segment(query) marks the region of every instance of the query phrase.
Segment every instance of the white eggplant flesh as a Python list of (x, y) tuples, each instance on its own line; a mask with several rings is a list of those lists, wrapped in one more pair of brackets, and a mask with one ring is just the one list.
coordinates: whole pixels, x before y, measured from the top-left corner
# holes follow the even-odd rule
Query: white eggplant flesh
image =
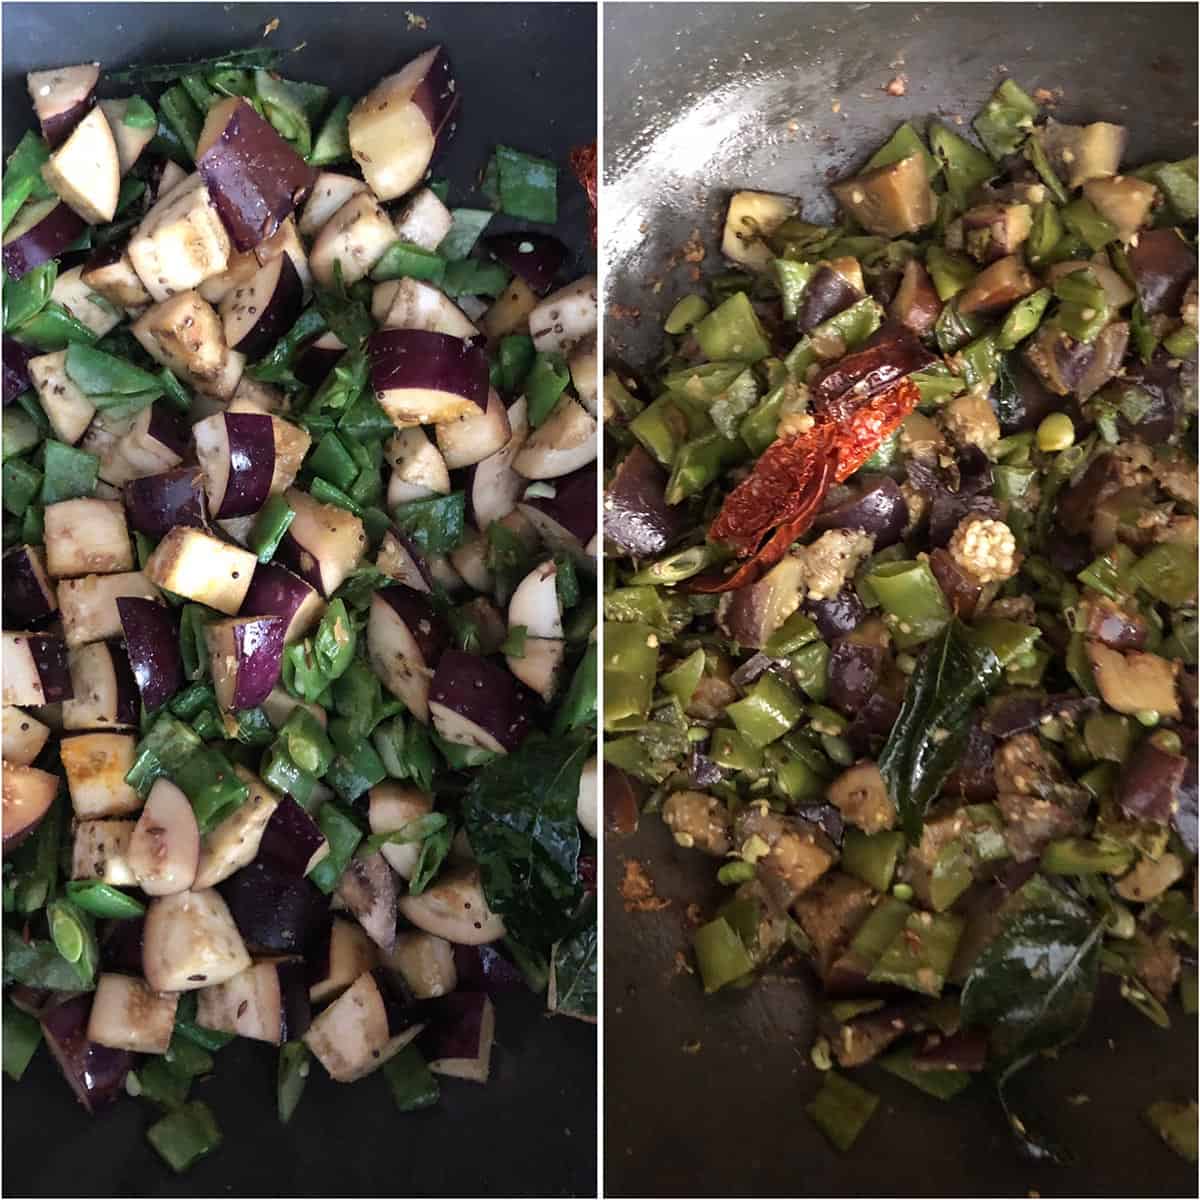
[(389, 440), (385, 447), (385, 457), (391, 468), (387, 496), (387, 503), (389, 510), (401, 504), (435, 495), (448, 495), (451, 487), (448, 465), (440, 450), (431, 441), (423, 428), (416, 426), (400, 431)]
[(484, 596), (489, 595), (492, 591), (495, 581), (488, 564), (490, 546), (487, 537), (473, 529), (469, 529), (461, 544), (450, 553), (450, 560), (457, 573), (472, 590)]
[(585, 276), (546, 297), (529, 313), (529, 329), (535, 348), (540, 352), (567, 355), (577, 343), (596, 333), (598, 326), (597, 282), (595, 276)]
[[(416, 788), (393, 782), (384, 782), (372, 788), (369, 795), (369, 823), (372, 834), (393, 833), (434, 810), (432, 797)], [(393, 870), (406, 881), (411, 879), (416, 870), (421, 848), (419, 843), (406, 844), (384, 844), (382, 853)]]
[(278, 1046), (288, 1036), (287, 1002), (278, 961), (264, 961), (256, 963), (226, 981), (201, 989), (197, 995), (196, 1024), (202, 1027)]
[(417, 280), (406, 278), (398, 281), (395, 289), (390, 292), (391, 301), (381, 321), (382, 328), (413, 329), (441, 333), (463, 339), (477, 336), (479, 331), (458, 306), (441, 291), (431, 284)]
[(511, 334), (528, 334), (530, 315), (537, 308), (539, 301), (535, 292), (519, 277), (514, 277), (480, 319), (481, 330), (492, 344)]
[(131, 597), (159, 600), (159, 592), (141, 571), (133, 571), (106, 575), (92, 575), (58, 582), (57, 594), (66, 644), (73, 648), (89, 642), (121, 637), (123, 632), (117, 604), (117, 599)]
[(134, 821), (113, 819), (83, 820), (76, 824), (73, 845), (72, 880), (94, 880), (118, 887), (133, 887), (137, 885), (137, 878), (128, 860), (128, 850), (134, 827)]
[(525, 639), (522, 655), (506, 655), (506, 662), (513, 675), (548, 703), (558, 688), (565, 654), (565, 644), (562, 638), (529, 637)]
[(58, 440), (73, 446), (82, 438), (96, 412), (95, 406), (68, 376), (66, 370), (66, 350), (30, 358), (27, 368), (30, 379), (37, 393), (43, 410)]
[(153, 123), (148, 127), (128, 125), (125, 120), (129, 103), (128, 99), (99, 100), (98, 106), (103, 112), (108, 122), (117, 150), (121, 176), (126, 175), (156, 136), (157, 130)]
[(86, 286), (112, 303), (130, 312), (139, 311), (152, 302), (152, 297), (146, 290), (133, 266), (126, 250), (109, 261), (83, 265), (80, 278)]
[(249, 786), (249, 798), (231, 814), (201, 837), (199, 862), (193, 887), (198, 890), (215, 886), (255, 859), (266, 827), (282, 799), (245, 768), (235, 767), (238, 777)]
[(527, 574), (515, 589), (509, 603), (508, 626), (524, 626), (529, 636), (537, 638), (563, 638), (563, 631), (561, 607), (558, 596), (557, 567), (552, 559), (540, 564)]
[(216, 311), (198, 292), (189, 289), (149, 308), (131, 325), (131, 332), (151, 357), (177, 374), (199, 391), (218, 399), (227, 400), (232, 396), (241, 377), (244, 364), (244, 356), (228, 347), (220, 317)]
[(524, 397), (520, 397), (507, 409), (511, 437), (502, 448), (476, 465), (471, 484), (471, 496), (472, 508), (478, 528), (485, 533), (492, 523), (503, 519), (513, 513), (528, 483), (527, 479), (514, 469), (514, 463), (528, 436), (527, 403)]
[(117, 501), (81, 498), (47, 505), (44, 511), (44, 529), (48, 572), (54, 579), (91, 574), (107, 574), (132, 571), (134, 567), (133, 550), (122, 503)]
[(178, 992), (198, 989), (224, 982), (248, 968), (252, 963), (225, 901), (214, 889), (178, 892), (152, 899), (145, 918), (143, 933), (143, 973), (149, 985), (157, 990)]
[(253, 554), (191, 527), (176, 526), (167, 533), (146, 563), (145, 574), (157, 586), (232, 616), (238, 613), (252, 577), (257, 560)]
[(130, 239), (127, 252), (135, 270), (153, 300), (160, 302), (177, 293), (194, 289), (204, 281), (225, 271), (233, 251), (228, 234), (199, 175), (195, 174), (161, 197), (145, 216)]
[(100, 72), (100, 63), (93, 62), (30, 72), (26, 77), (27, 87), (45, 140), (51, 146), (60, 145), (92, 104)]
[(767, 271), (771, 266), (774, 256), (764, 239), (772, 233), (786, 220), (800, 211), (798, 203), (790, 197), (771, 193), (747, 190), (734, 193), (730, 199), (725, 220), (721, 250), (723, 255), (732, 262), (756, 272)]
[(397, 238), (391, 221), (370, 192), (363, 191), (355, 195), (338, 210), (317, 235), (309, 255), (309, 267), (316, 282), (327, 289), (335, 283), (334, 262), (340, 262), (343, 282), (348, 285), (366, 277), (388, 248)]
[(113, 220), (118, 200), (121, 170), (117, 146), (107, 119), (102, 109), (98, 106), (91, 109), (75, 127), (64, 143), (55, 150), (42, 168), (42, 178), (66, 204), (89, 224), (107, 224)]
[(149, 896), (164, 896), (186, 891), (194, 886), (200, 855), (200, 833), (194, 810), (186, 795), (166, 777), (155, 780), (131, 836), (127, 857), (142, 890)]
[(476, 408), (469, 409), (453, 420), (434, 426), (438, 447), (447, 466), (452, 470), (472, 466), (500, 451), (511, 439), (511, 431), (507, 411), (499, 393), (489, 388), (487, 408), (482, 412)]
[(398, 934), (392, 950), (383, 958), (384, 966), (399, 974), (415, 998), (419, 1000), (433, 999), (453, 991), (457, 984), (457, 975), (452, 944), (448, 940), (423, 932), (405, 932)]
[(115, 1049), (144, 1054), (166, 1054), (173, 1032), (179, 994), (154, 991), (142, 978), (114, 973), (103, 973), (98, 977), (87, 1029), (87, 1037), (90, 1042)]
[(464, 866), (446, 871), (421, 894), (401, 897), (399, 903), (400, 913), (418, 928), (454, 943), (473, 945), (491, 943), (505, 935), (504, 921), (487, 907), (477, 866)]
[(115, 307), (82, 280), (83, 266), (79, 265), (58, 275), (51, 293), (51, 300), (61, 305), (72, 316), (99, 338), (103, 337), (116, 327), (124, 317), (123, 311)]
[(283, 495), (296, 514), (286, 536), (300, 548), (300, 557), (311, 559), (310, 569), (301, 572), (302, 576), (319, 589), (328, 598), (357, 566), (366, 551), (366, 537), (361, 519), (342, 509), (313, 500), (307, 493), (289, 488)]
[(61, 761), (65, 772), (73, 811), (76, 818), (81, 821), (123, 817), (138, 813), (144, 803), (136, 790), (125, 781), (125, 776), (132, 767), (136, 751), (137, 737), (132, 734), (97, 732), (63, 738), (60, 744)]
[(432, 252), (436, 250), (450, 231), (453, 221), (452, 213), (430, 188), (422, 188), (405, 203), (395, 221), (395, 231), (398, 238)]
[(596, 420), (568, 394), (563, 393), (547, 419), (529, 434), (513, 462), (514, 469), (527, 479), (538, 480), (557, 478), (569, 474), (595, 460), (598, 452), (598, 428)]
[(593, 417), (598, 417), (599, 365), (596, 334), (592, 334), (579, 342), (572, 350), (568, 362), (572, 384), (581, 403)]
[(378, 963), (378, 950), (374, 943), (356, 922), (335, 915), (331, 927), (328, 958), (324, 976), (310, 985), (309, 995), (312, 1003), (325, 1003), (340, 995), (365, 973), (372, 971)]
[(577, 803), (577, 819), (588, 835), (595, 839), (599, 838), (599, 804), (598, 763), (596, 757), (587, 760), (581, 772)]
[(298, 222), (299, 234), (308, 239), (314, 239), (341, 207), (357, 194), (367, 190), (367, 185), (360, 179), (333, 171), (322, 171), (318, 175)]
[(30, 766), (41, 752), (50, 736), (50, 728), (30, 714), (15, 706), (5, 704), (3, 708), (0, 740), (3, 762), (21, 766)]
[(367, 972), (360, 976), (345, 992), (314, 1019), (303, 1040), (331, 1077), (338, 1082), (351, 1082), (364, 1077), (380, 1067), (417, 1036), (424, 1025), (414, 1024), (394, 1034), (390, 1032), (387, 1005), (373, 973)]

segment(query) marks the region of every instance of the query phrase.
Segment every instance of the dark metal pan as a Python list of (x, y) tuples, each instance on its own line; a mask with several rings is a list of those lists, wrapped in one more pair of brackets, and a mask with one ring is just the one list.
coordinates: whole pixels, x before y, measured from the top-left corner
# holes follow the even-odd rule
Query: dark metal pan
[[(609, 284), (607, 346), (637, 367), (652, 362), (664, 314), (694, 282), (679, 249), (698, 230), (712, 265), (727, 193), (744, 186), (800, 195), (810, 220), (828, 213), (827, 180), (855, 168), (906, 118), (971, 116), (1005, 73), (1028, 87), (1062, 88), (1061, 120), (1111, 119), (1131, 127), (1130, 162), (1196, 153), (1197, 9), (1185, 4), (796, 4), (610, 4), (606, 10), (604, 230)], [(977, 1085), (950, 1102), (939, 1102), (872, 1068), (862, 1081), (883, 1098), (880, 1108), (851, 1154), (837, 1155), (808, 1121), (803, 1108), (820, 1083), (807, 1058), (817, 999), (806, 975), (787, 971), (752, 988), (707, 998), (679, 955), (689, 944), (688, 904), (713, 900), (712, 861), (675, 848), (658, 819), (647, 818), (637, 836), (607, 842), (605, 1188), (613, 1196), (1195, 1196), (1196, 1172), (1159, 1144), (1139, 1116), (1154, 1099), (1196, 1096), (1197, 1026), (1173, 1008), (1171, 1031), (1159, 1031), (1106, 987), (1085, 1035), (1053, 1061), (1038, 1062), (1018, 1084), (1024, 1110), (1078, 1154), (1071, 1167), (1034, 1166), (1022, 1161), (986, 1088)], [(617, 887), (629, 858), (645, 863), (667, 908), (655, 913), (627, 912)], [(909, 80), (905, 97), (889, 96), (882, 87), (902, 70)]]
[[(290, 1125), (280, 1125), (275, 1115), (275, 1053), (268, 1047), (237, 1042), (219, 1054), (217, 1074), (194, 1093), (210, 1103), (223, 1129), (224, 1146), (184, 1177), (174, 1177), (143, 1139), (151, 1107), (129, 1099), (95, 1120), (84, 1114), (43, 1049), (19, 1085), (5, 1082), (3, 1191), (12, 1196), (194, 1196), (595, 1195), (596, 1038), (594, 1029), (570, 1019), (545, 1019), (542, 998), (514, 993), (498, 1001), (496, 1053), (488, 1086), (446, 1079), (437, 1109), (399, 1115), (381, 1075), (352, 1086), (335, 1085), (317, 1070)], [(23, 78), (27, 70), (96, 59), (109, 66), (181, 60), (262, 44), (263, 28), (276, 16), (281, 23), (268, 42), (287, 48), (307, 44), (287, 60), (286, 73), (355, 96), (431, 44), (442, 42), (450, 49), (464, 105), (454, 141), (433, 169), (450, 180), (456, 203), (469, 202), (478, 173), (496, 142), (507, 142), (565, 165), (570, 148), (596, 136), (596, 12), (593, 4), (412, 4), (285, 4), (6, 4), (3, 10), (4, 140), (6, 152), (33, 120)], [(581, 272), (591, 264), (586, 200), (564, 169), (559, 208)]]

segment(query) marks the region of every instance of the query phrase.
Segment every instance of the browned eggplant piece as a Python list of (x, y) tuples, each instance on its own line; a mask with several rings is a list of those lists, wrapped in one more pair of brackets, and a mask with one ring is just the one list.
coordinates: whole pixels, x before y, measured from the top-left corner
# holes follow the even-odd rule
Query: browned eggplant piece
[(989, 263), (1016, 254), (1028, 237), (1032, 226), (1032, 212), (1027, 204), (980, 204), (962, 215), (966, 251), (978, 262)]
[(980, 719), (975, 719), (969, 727), (966, 740), (955, 766), (942, 784), (941, 795), (956, 798), (961, 802), (982, 803), (992, 801), (997, 796), (992, 760), (995, 743), (994, 736), (983, 728)]
[(835, 870), (828, 873), (795, 901), (793, 912), (803, 931), (813, 945), (817, 969), (823, 980), (827, 977), (834, 963), (875, 903), (877, 895), (870, 886), (843, 872)]
[(1179, 720), (1182, 716), (1176, 691), (1181, 663), (1152, 654), (1138, 651), (1123, 652), (1112, 649), (1097, 641), (1087, 640), (1086, 650), (1101, 696), (1110, 707), (1121, 713), (1155, 712), (1164, 717)]
[(964, 620), (970, 620), (982, 595), (982, 585), (975, 578), (964, 571), (945, 547), (935, 547), (930, 554), (929, 565), (953, 612)]
[(1086, 615), (1085, 633), (1089, 636), (1097, 639), (1112, 649), (1123, 650), (1144, 650), (1148, 637), (1148, 625), (1140, 614), (1129, 612), (1107, 597), (1097, 596), (1086, 601), (1084, 608)]
[(101, 65), (95, 62), (28, 73), (27, 85), (44, 139), (52, 149), (60, 145), (95, 104), (95, 92)]
[(604, 493), (604, 534), (607, 541), (635, 557), (647, 557), (662, 553), (679, 538), (689, 525), (684, 507), (668, 505), (665, 499), (666, 474), (639, 443), (621, 461)]
[(985, 313), (1005, 309), (1037, 289), (1037, 282), (1017, 256), (1008, 256), (995, 261), (981, 272), (960, 294), (958, 300), (958, 309), (961, 314)]
[(1148, 317), (1163, 313), (1173, 315), (1179, 312), (1189, 282), (1197, 270), (1196, 254), (1173, 228), (1164, 228), (1144, 232), (1139, 235), (1137, 245), (1127, 249), (1127, 260), (1143, 310)]
[(1118, 175), (1108, 178), (1091, 180), (1083, 186), (1084, 195), (1102, 217), (1113, 225), (1121, 242), (1129, 242), (1148, 221), (1157, 195), (1157, 190), (1152, 183), (1129, 176)]
[(875, 538), (874, 549), (880, 550), (898, 542), (909, 519), (908, 505), (897, 483), (887, 475), (861, 474), (853, 477), (844, 487), (831, 491), (825, 506), (813, 521), (812, 528), (816, 533), (835, 528), (864, 530)]
[(1179, 792), (1187, 766), (1187, 759), (1182, 755), (1168, 752), (1156, 745), (1153, 738), (1147, 738), (1138, 745), (1123, 771), (1118, 790), (1118, 802), (1122, 810), (1133, 819), (1164, 825), (1168, 823), (1177, 804)]
[(1128, 341), (1129, 327), (1126, 322), (1112, 322), (1100, 331), (1093, 343), (1079, 342), (1053, 324), (1044, 324), (1026, 346), (1024, 358), (1048, 389), (1058, 395), (1074, 394), (1081, 400), (1089, 397), (1112, 378), (1120, 368)]
[(855, 406), (890, 387), (900, 379), (933, 363), (935, 359), (907, 329), (897, 324), (888, 323), (883, 326), (858, 350), (847, 355), (823, 370), (812, 383), (810, 393), (815, 408), (837, 420), (840, 415), (841, 401), (851, 395)]
[(924, 157), (918, 153), (834, 185), (832, 190), (841, 205), (870, 233), (892, 238), (915, 232), (934, 221), (937, 210), (936, 198), (929, 185)]
[(719, 616), (721, 626), (740, 646), (758, 650), (797, 608), (802, 593), (804, 569), (801, 560), (788, 555), (756, 582), (731, 592), (722, 605)]
[(891, 319), (903, 326), (918, 337), (924, 337), (932, 331), (942, 308), (942, 304), (923, 264), (916, 258), (912, 258), (906, 264), (897, 290), (888, 310)]
[(1072, 188), (1076, 188), (1091, 180), (1113, 176), (1117, 173), (1128, 138), (1126, 127), (1105, 122), (1097, 122), (1084, 126), (1062, 124), (1051, 118), (1040, 132), (1041, 144), (1057, 174)]
[(828, 799), (842, 814), (847, 822), (870, 834), (884, 831), (894, 827), (897, 815), (896, 806), (890, 796), (877, 765), (871, 761), (863, 761), (849, 768), (830, 784), (827, 790)]
[(796, 322), (800, 333), (808, 333), (829, 318), (843, 311), (862, 298), (863, 293), (839, 272), (826, 265), (821, 265), (803, 292)]

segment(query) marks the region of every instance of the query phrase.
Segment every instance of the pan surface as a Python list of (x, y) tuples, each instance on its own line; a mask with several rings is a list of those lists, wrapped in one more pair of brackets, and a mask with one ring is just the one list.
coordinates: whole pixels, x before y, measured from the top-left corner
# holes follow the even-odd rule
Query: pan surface
[[(744, 186), (799, 195), (810, 220), (830, 214), (826, 181), (856, 167), (905, 119), (970, 117), (1007, 73), (1027, 88), (1064, 89), (1057, 115), (1064, 121), (1107, 119), (1129, 125), (1131, 163), (1196, 153), (1197, 11), (1193, 5), (1010, 4), (612, 4), (605, 11), (605, 186), (602, 222), (607, 268), (607, 346), (635, 367), (652, 363), (665, 312), (696, 283), (680, 249), (696, 230), (708, 252), (703, 267), (717, 264), (718, 235), (728, 192)], [(834, 1153), (803, 1112), (821, 1079), (808, 1060), (817, 996), (804, 970), (780, 973), (748, 989), (706, 998), (686, 966), (693, 901), (710, 913), (716, 890), (711, 860), (676, 848), (657, 817), (647, 817), (636, 836), (607, 840), (605, 1190), (611, 1196), (1196, 1196), (1196, 1172), (1160, 1145), (1139, 1116), (1152, 1100), (1196, 1097), (1197, 1025), (1172, 1006), (1173, 1029), (1160, 1031), (1120, 999), (1107, 976), (1086, 1034), (1052, 1061), (1036, 1063), (1012, 1088), (1017, 1110), (1077, 1153), (1070, 1167), (1035, 1166), (1022, 1161), (985, 1086), (977, 1083), (951, 1102), (939, 1102), (872, 1067), (855, 1076), (883, 1100), (851, 1154)], [(656, 912), (627, 912), (617, 887), (629, 859), (644, 863), (667, 907)], [(891, 97), (883, 87), (902, 71), (908, 94)]]
[[(181, 1177), (173, 1176), (143, 1138), (154, 1110), (142, 1101), (123, 1101), (96, 1120), (84, 1114), (43, 1048), (19, 1085), (5, 1081), (3, 1192), (11, 1196), (360, 1196), (595, 1195), (596, 1034), (593, 1028), (575, 1020), (545, 1018), (543, 998), (517, 992), (497, 1000), (497, 1042), (488, 1085), (443, 1079), (441, 1104), (429, 1111), (400, 1115), (381, 1074), (345, 1088), (315, 1069), (292, 1123), (283, 1127), (275, 1116), (275, 1050), (240, 1040), (219, 1053), (215, 1076), (197, 1085), (192, 1096), (209, 1102), (223, 1131), (222, 1148)], [(569, 149), (595, 137), (596, 14), (592, 4), (411, 4), (5, 4), (3, 10), (4, 140), (6, 152), (33, 121), (23, 75), (31, 69), (97, 59), (107, 66), (184, 60), (262, 44), (263, 28), (276, 16), (281, 22), (266, 44), (306, 47), (285, 60), (286, 75), (329, 85), (338, 93), (360, 96), (379, 78), (437, 42), (448, 46), (463, 103), (454, 142), (434, 164), (434, 174), (451, 180), (453, 203), (479, 203), (474, 180), (497, 141), (553, 159), (565, 169), (560, 183), (560, 225), (577, 254), (576, 275), (591, 266), (586, 199), (565, 170)]]

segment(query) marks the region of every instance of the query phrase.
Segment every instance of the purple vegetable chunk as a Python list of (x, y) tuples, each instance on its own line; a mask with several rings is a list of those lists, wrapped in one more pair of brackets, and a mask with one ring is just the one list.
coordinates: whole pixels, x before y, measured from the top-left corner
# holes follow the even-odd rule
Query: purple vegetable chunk
[(148, 711), (152, 712), (163, 706), (184, 685), (185, 676), (180, 645), (179, 621), (172, 609), (153, 600), (135, 597), (120, 597), (116, 602), (123, 630), (129, 663), (143, 703)]

